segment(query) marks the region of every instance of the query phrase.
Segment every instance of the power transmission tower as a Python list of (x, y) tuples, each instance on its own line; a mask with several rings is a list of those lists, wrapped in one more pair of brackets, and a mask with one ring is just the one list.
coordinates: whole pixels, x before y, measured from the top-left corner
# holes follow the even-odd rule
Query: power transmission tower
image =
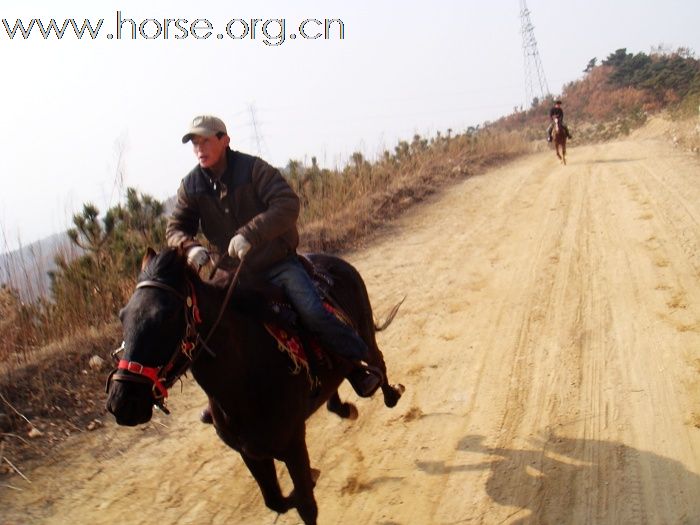
[(249, 104), (249, 109), (251, 117), (251, 123), (257, 148), (257, 154), (262, 156), (261, 145), (261, 139), (257, 124), (256, 117), (256, 109), (254, 103)]
[(530, 106), (536, 97), (541, 101), (549, 95), (549, 90), (542, 63), (540, 58), (534, 33), (534, 27), (531, 22), (530, 17), (530, 12), (526, 4), (526, 0), (520, 0), (520, 11), (522, 42), (524, 61), (526, 108)]

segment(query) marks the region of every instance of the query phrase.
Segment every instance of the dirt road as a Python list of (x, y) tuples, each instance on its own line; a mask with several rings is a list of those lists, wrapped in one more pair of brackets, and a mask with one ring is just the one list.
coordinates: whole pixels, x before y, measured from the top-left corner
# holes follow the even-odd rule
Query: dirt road
[[(349, 255), (365, 277), (376, 311), (382, 313), (406, 293), (408, 297), (396, 321), (380, 339), (392, 377), (408, 388), (397, 409), (384, 409), (380, 399), (359, 400), (344, 386), (343, 395), (358, 403), (360, 420), (345, 422), (323, 411), (315, 415), (307, 428), (312, 464), (322, 472), (316, 490), (321, 524), (376, 524), (391, 525), (483, 523), (562, 524), (570, 523), (653, 524), (700, 523), (700, 188), (700, 163), (660, 139), (658, 121), (627, 140), (571, 149), (567, 168), (558, 165), (552, 152), (541, 153), (454, 186), (397, 221), (371, 248)], [(182, 393), (172, 392), (173, 417), (156, 416), (156, 421), (141, 429), (108, 428), (80, 435), (42, 465), (25, 472), (31, 484), (15, 476), (11, 483), (19, 490), (0, 488), (0, 523), (181, 524), (297, 524), (295, 512), (279, 517), (265, 508), (258, 490), (238, 456), (219, 442), (212, 429), (196, 421), (204, 396), (189, 382)], [(291, 484), (280, 469), (286, 491)]]

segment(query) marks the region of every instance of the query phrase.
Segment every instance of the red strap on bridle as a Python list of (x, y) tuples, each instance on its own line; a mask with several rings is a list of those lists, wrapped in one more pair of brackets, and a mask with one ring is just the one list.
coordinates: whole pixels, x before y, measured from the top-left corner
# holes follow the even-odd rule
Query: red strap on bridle
[(155, 387), (160, 393), (162, 398), (168, 398), (168, 392), (161, 382), (159, 375), (160, 368), (150, 367), (146, 367), (139, 363), (134, 361), (129, 361), (121, 359), (118, 364), (117, 369), (123, 370), (146, 377), (152, 381)]
[(186, 302), (187, 306), (191, 309), (193, 322), (197, 325), (202, 323), (202, 321), (199, 310), (196, 292), (192, 283), (189, 280), (188, 283), (190, 289), (190, 293), (187, 297)]

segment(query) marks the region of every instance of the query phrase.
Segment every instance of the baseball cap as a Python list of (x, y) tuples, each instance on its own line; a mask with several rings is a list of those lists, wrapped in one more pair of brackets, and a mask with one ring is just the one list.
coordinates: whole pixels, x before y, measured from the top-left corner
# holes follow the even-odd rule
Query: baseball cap
[(192, 137), (198, 135), (208, 137), (221, 133), (227, 134), (226, 126), (222, 120), (212, 115), (201, 115), (195, 117), (192, 121), (188, 131), (182, 138), (182, 144), (186, 143), (192, 139)]

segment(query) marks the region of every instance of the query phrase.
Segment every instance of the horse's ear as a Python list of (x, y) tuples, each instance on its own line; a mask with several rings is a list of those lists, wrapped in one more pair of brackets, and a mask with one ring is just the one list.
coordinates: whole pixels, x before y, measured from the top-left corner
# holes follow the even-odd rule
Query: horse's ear
[(141, 268), (142, 272), (150, 262), (156, 255), (156, 252), (150, 247), (148, 247), (146, 252), (142, 260)]

